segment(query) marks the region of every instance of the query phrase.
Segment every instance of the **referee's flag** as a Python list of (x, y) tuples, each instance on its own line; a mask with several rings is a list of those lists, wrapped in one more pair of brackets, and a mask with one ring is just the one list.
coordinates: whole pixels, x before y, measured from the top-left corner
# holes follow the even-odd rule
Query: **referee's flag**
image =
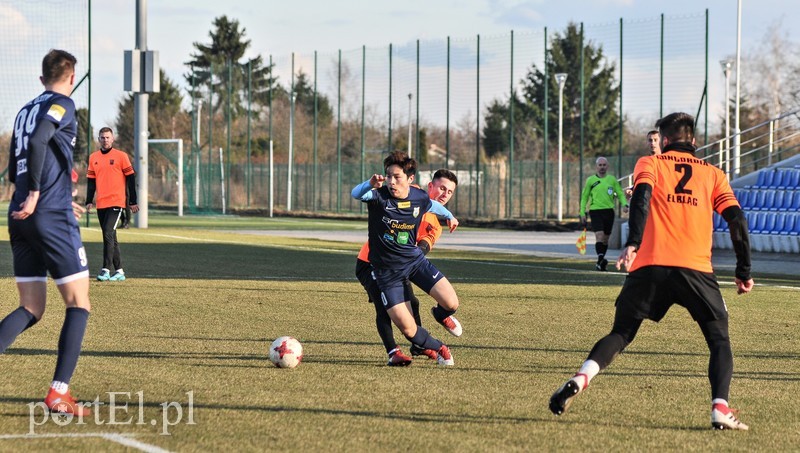
[(578, 239), (575, 244), (578, 251), (581, 255), (585, 255), (586, 253), (586, 229), (584, 228)]

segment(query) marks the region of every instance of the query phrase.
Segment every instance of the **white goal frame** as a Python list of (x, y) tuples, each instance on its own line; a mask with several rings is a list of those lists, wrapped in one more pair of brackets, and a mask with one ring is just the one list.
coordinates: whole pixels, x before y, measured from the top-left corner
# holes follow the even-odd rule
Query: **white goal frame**
[(183, 162), (184, 158), (183, 153), (183, 139), (148, 139), (148, 144), (159, 144), (176, 143), (178, 147), (178, 216), (183, 217), (183, 193), (184, 189), (183, 166)]

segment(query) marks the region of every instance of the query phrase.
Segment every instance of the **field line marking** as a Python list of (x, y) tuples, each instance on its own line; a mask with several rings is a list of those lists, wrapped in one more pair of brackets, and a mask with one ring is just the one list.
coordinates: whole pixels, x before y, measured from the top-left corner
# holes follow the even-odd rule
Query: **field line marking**
[(102, 438), (129, 447), (134, 448), (147, 453), (169, 453), (169, 451), (156, 446), (133, 439), (134, 434), (102, 433), (65, 433), (61, 434), (55, 433), (50, 433), (46, 434), (8, 434), (0, 435), (0, 440), (13, 439), (35, 439), (58, 438)]

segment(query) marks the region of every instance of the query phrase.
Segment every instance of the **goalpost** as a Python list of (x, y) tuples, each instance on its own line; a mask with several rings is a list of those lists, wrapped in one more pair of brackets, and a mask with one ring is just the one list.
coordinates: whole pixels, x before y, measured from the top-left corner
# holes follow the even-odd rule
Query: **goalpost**
[[(177, 144), (177, 154), (176, 158), (177, 174), (178, 182), (177, 180), (178, 192), (177, 200), (178, 210), (178, 216), (183, 216), (183, 198), (184, 187), (183, 170), (184, 166), (183, 159), (184, 161), (183, 152), (183, 139), (148, 139), (148, 145), (153, 144)], [(148, 194), (142, 194), (142, 196), (148, 196)]]

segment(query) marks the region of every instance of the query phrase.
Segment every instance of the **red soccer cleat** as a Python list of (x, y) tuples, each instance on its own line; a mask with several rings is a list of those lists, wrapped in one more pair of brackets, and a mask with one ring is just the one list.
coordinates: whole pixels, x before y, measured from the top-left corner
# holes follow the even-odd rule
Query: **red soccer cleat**
[(91, 416), (91, 410), (78, 403), (71, 395), (69, 391), (63, 394), (59, 393), (51, 387), (45, 399), (45, 404), (51, 412), (55, 412), (65, 414), (71, 414), (80, 417)]

